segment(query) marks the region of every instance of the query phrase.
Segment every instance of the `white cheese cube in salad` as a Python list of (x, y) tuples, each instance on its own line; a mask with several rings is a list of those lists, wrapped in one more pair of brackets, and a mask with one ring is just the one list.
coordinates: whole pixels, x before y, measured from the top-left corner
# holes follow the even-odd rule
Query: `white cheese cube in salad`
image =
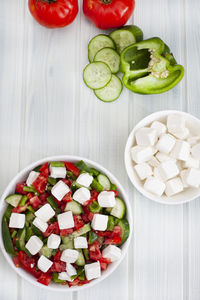
[(37, 217), (33, 220), (33, 225), (38, 228), (41, 232), (45, 232), (48, 227), (48, 224), (42, 220)]
[(50, 177), (55, 178), (63, 178), (63, 180), (66, 176), (67, 172), (65, 167), (52, 167), (50, 164)]
[(31, 171), (29, 174), (29, 175), (26, 181), (27, 186), (29, 186), (30, 187), (35, 180), (36, 180), (40, 173), (39, 172)]
[(155, 149), (152, 147), (136, 146), (135, 146), (131, 148), (131, 156), (132, 160), (139, 164), (147, 161), (151, 159), (155, 152)]
[(77, 273), (76, 268), (74, 268), (72, 264), (68, 263), (66, 263), (66, 269), (67, 273), (70, 277), (76, 275)]
[(35, 212), (36, 217), (37, 217), (43, 221), (46, 222), (50, 219), (55, 215), (55, 211), (52, 209), (51, 205), (47, 203), (47, 204), (44, 205)]
[(177, 165), (175, 161), (173, 160), (168, 160), (170, 161), (166, 161), (160, 164), (160, 166), (158, 168), (159, 172), (162, 177), (164, 181), (166, 181), (172, 178), (177, 176), (179, 174), (179, 170)]
[(37, 265), (40, 270), (45, 273), (49, 270), (53, 263), (52, 261), (47, 258), (43, 255), (42, 254), (38, 260)]
[(158, 179), (152, 176), (152, 177), (147, 178), (144, 185), (144, 189), (148, 190), (147, 191), (152, 193), (158, 196), (161, 196), (164, 192), (166, 186), (165, 183)]
[(166, 133), (167, 129), (165, 125), (165, 124), (162, 123), (158, 121), (155, 121), (151, 124), (151, 128), (155, 129), (157, 133), (158, 138), (159, 137), (163, 134)]
[(198, 169), (200, 165), (200, 161), (196, 159), (195, 159), (190, 155), (187, 160), (188, 161), (184, 161), (183, 164), (183, 168), (196, 168)]
[(70, 188), (61, 180), (59, 181), (55, 184), (51, 190), (52, 195), (59, 201), (61, 201), (66, 194), (70, 192)]
[(97, 200), (98, 200), (99, 205), (102, 207), (114, 207), (116, 204), (115, 193), (112, 191), (102, 191), (98, 196)]
[(58, 279), (66, 281), (73, 282), (74, 279), (70, 279), (72, 278), (66, 273), (68, 272), (61, 272), (60, 274), (59, 272)]
[(17, 213), (11, 213), (11, 216), (9, 222), (9, 227), (12, 228), (23, 228), (25, 224), (25, 214)]
[(112, 263), (113, 262), (119, 260), (121, 256), (121, 249), (118, 247), (114, 245), (111, 245), (107, 246), (107, 247), (103, 249), (102, 254), (103, 257), (106, 258), (110, 259)]
[(58, 223), (60, 230), (64, 229), (73, 228), (74, 226), (74, 221), (72, 211), (68, 211), (63, 213), (62, 213), (58, 215), (57, 214)]
[(77, 183), (85, 187), (89, 187), (91, 184), (93, 180), (93, 176), (89, 175), (91, 174), (85, 173), (81, 173), (83, 174), (80, 174), (76, 180)]
[(183, 184), (180, 178), (178, 177), (171, 179), (170, 180), (166, 182), (166, 186), (165, 193), (168, 197), (172, 196), (183, 191)]
[(169, 134), (163, 134), (160, 138), (155, 147), (156, 147), (157, 150), (166, 154), (167, 154), (171, 151), (175, 144), (176, 139), (171, 135)]
[(141, 163), (143, 164), (138, 164), (134, 167), (137, 174), (141, 180), (143, 180), (152, 175), (152, 168), (146, 163)]
[(152, 167), (158, 167), (160, 163), (158, 159), (157, 158), (153, 156), (147, 163)]
[(192, 156), (196, 159), (200, 160), (200, 143), (197, 143), (199, 144), (194, 145), (191, 150)]
[(61, 261), (63, 261), (67, 263), (75, 263), (75, 262), (77, 259), (79, 255), (79, 252), (76, 250), (70, 249), (66, 249), (62, 252), (61, 257)]
[(191, 187), (198, 188), (200, 184), (200, 170), (193, 168), (189, 168), (191, 169), (187, 169), (183, 174), (182, 172), (182, 177), (184, 181), (187, 185)]
[(152, 128), (145, 127), (137, 130), (136, 135), (135, 133), (136, 141), (137, 145), (142, 146), (152, 146), (156, 143), (157, 139), (157, 132), (156, 130)]
[(105, 231), (107, 229), (108, 217), (107, 215), (98, 214), (94, 214), (92, 221), (91, 226), (94, 230)]
[(83, 203), (89, 200), (91, 195), (90, 196), (90, 191), (86, 188), (84, 187), (82, 187), (78, 189), (74, 192), (73, 197), (73, 199), (81, 204), (85, 204)]
[(47, 242), (47, 247), (51, 249), (57, 249), (59, 246), (61, 242), (61, 238), (60, 236), (55, 234), (52, 234), (48, 237)]
[(84, 268), (85, 269), (85, 273), (87, 280), (91, 280), (97, 278), (99, 278), (101, 275), (101, 270), (99, 261), (97, 262), (95, 262), (90, 264), (86, 264)]
[(43, 245), (43, 243), (40, 238), (39, 238), (36, 236), (31, 236), (31, 237), (28, 241), (25, 246), (28, 251), (33, 255), (36, 255), (41, 249)]
[(185, 142), (187, 141), (177, 140), (173, 149), (171, 153), (171, 157), (172, 157), (179, 160), (186, 161), (188, 160), (190, 152), (190, 147), (189, 143)]
[(84, 249), (88, 248), (88, 244), (87, 239), (86, 237), (77, 237), (75, 238), (74, 239), (74, 248), (79, 249)]

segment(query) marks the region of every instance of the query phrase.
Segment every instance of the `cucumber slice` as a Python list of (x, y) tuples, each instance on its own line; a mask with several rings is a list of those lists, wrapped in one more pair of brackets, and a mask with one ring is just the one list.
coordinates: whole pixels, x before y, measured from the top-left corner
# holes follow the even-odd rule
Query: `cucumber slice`
[(82, 212), (83, 214), (83, 209), (80, 203), (79, 203), (74, 200), (70, 201), (72, 202), (68, 202), (65, 208), (65, 211), (72, 211), (73, 214), (80, 215)]
[(112, 73), (116, 73), (119, 72), (120, 64), (120, 57), (119, 55), (114, 49), (110, 48), (104, 48), (100, 50), (99, 50), (95, 56), (94, 58), (94, 62), (100, 61), (106, 63), (110, 68)]
[(102, 88), (108, 84), (111, 79), (112, 75), (110, 68), (105, 63), (101, 62), (93, 62), (95, 63), (91, 63), (86, 66), (83, 72), (83, 79), (85, 83), (89, 88), (94, 89), (98, 89)]
[(84, 248), (86, 249), (83, 249), (84, 256), (86, 260), (89, 260), (89, 252), (88, 248)]
[(78, 266), (84, 266), (85, 264), (85, 259), (83, 253), (81, 249), (76, 249), (79, 253), (78, 259), (76, 260), (75, 264)]
[(124, 202), (118, 197), (116, 197), (116, 204), (112, 209), (110, 213), (110, 214), (119, 219), (122, 219), (124, 217), (126, 210), (126, 208)]
[(111, 184), (109, 179), (106, 175), (102, 174), (99, 174), (97, 177), (98, 182), (104, 187), (104, 190), (110, 190), (111, 186)]
[(41, 248), (40, 253), (40, 254), (48, 258), (50, 258), (52, 256), (52, 252), (53, 250), (49, 248), (45, 245)]
[(123, 219), (118, 222), (118, 227), (119, 225), (122, 231), (121, 236), (121, 240), (122, 238), (120, 245), (122, 245), (127, 239), (129, 235), (130, 231), (129, 224), (127, 220), (128, 219)]
[(118, 53), (120, 54), (123, 50), (124, 49), (130, 45), (140, 41), (143, 40), (143, 34), (142, 30), (138, 27), (134, 25), (128, 25), (114, 31), (110, 34), (110, 36), (114, 41), (116, 45)]
[(83, 171), (90, 173), (91, 171), (91, 170), (83, 160), (79, 161), (74, 165), (80, 170)]
[(111, 102), (117, 99), (120, 95), (122, 91), (123, 86), (121, 81), (116, 75), (112, 75), (112, 77), (109, 83), (104, 87), (100, 89), (95, 89), (94, 92), (97, 97), (101, 100), (105, 102)]
[(11, 194), (13, 195), (8, 195), (10, 196), (6, 197), (5, 201), (14, 207), (17, 207), (19, 203), (23, 196), (24, 195), (18, 194)]
[(93, 62), (95, 56), (98, 51), (103, 48), (108, 47), (115, 49), (115, 45), (113, 40), (108, 36), (106, 35), (100, 34), (91, 39), (88, 45), (88, 57), (90, 62)]
[(74, 243), (72, 235), (67, 235), (69, 236), (63, 236), (61, 237), (62, 241), (62, 243), (65, 245), (61, 245), (60, 248), (65, 248), (62, 246), (66, 246), (66, 248), (64, 249), (70, 248), (68, 249), (73, 249), (74, 247)]
[(73, 232), (72, 235), (74, 238), (82, 235), (90, 231), (91, 231), (91, 227), (89, 223), (86, 224), (81, 228), (78, 230)]

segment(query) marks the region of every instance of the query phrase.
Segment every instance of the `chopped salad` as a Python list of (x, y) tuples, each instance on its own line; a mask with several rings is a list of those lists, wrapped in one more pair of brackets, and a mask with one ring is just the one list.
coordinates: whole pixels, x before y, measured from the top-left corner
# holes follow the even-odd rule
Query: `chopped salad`
[(120, 259), (121, 255), (120, 247), (127, 239), (129, 235), (129, 224), (126, 218), (126, 208), (125, 204), (118, 194), (116, 185), (112, 183), (108, 177), (97, 170), (88, 166), (83, 160), (76, 163), (52, 161), (39, 166), (30, 172), (25, 182), (17, 183), (15, 193), (5, 198), (8, 205), (2, 219), (2, 233), (5, 250), (10, 254), (16, 267), (21, 267), (36, 278), (39, 283), (47, 285), (51, 282), (70, 286), (80, 286), (88, 283), (92, 280), (101, 276), (102, 271), (106, 269), (110, 263)]

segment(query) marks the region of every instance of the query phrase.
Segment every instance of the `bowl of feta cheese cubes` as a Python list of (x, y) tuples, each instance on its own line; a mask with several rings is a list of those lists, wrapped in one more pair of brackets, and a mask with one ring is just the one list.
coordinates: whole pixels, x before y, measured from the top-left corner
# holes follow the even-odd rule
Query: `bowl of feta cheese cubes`
[(133, 129), (128, 138), (125, 149), (125, 164), (128, 175), (132, 183), (137, 189), (141, 193), (146, 197), (157, 202), (168, 204), (180, 204), (188, 202), (196, 198), (200, 195), (200, 120), (190, 114), (179, 111), (170, 110), (156, 112), (141, 120)]
[(79, 157), (66, 155), (46, 158), (31, 164), (16, 175), (5, 190), (1, 198), (0, 207), (1, 226), (0, 233), (0, 245), (3, 253), (10, 266), (21, 276), (36, 286), (56, 291), (75, 291), (92, 286), (101, 281), (112, 273), (121, 262), (127, 251), (130, 241), (132, 230), (132, 219), (131, 210), (127, 196), (119, 181), (106, 169), (93, 161)]

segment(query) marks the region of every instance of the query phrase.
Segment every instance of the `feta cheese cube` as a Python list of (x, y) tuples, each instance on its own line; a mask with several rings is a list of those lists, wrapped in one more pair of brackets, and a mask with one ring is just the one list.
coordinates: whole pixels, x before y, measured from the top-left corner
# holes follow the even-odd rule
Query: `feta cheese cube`
[(174, 134), (174, 132), (177, 132), (185, 128), (185, 117), (183, 115), (177, 114), (169, 114), (167, 118), (167, 127), (169, 132)]
[(158, 167), (160, 163), (158, 159), (157, 158), (153, 156), (147, 163), (152, 167)]
[(66, 176), (66, 174), (67, 172), (65, 167), (52, 167), (50, 164), (50, 177), (55, 178), (65, 178)]
[(190, 133), (188, 128), (185, 128), (179, 131), (178, 131), (173, 132), (175, 133), (171, 132), (176, 138), (183, 140), (185, 139), (189, 136), (189, 132)]
[(23, 228), (25, 224), (25, 214), (17, 213), (11, 213), (11, 215), (9, 223), (9, 227), (12, 228)]
[(162, 175), (161, 177), (159, 170), (158, 171), (158, 167), (157, 167), (155, 168), (154, 168), (153, 172), (153, 176), (158, 179), (158, 180), (163, 181)]
[(87, 239), (86, 237), (77, 237), (75, 238), (74, 239), (74, 247), (77, 249), (83, 249), (88, 248), (88, 244)]
[(42, 220), (37, 217), (36, 217), (33, 222), (33, 225), (38, 228), (41, 232), (45, 232), (48, 226), (48, 224)]
[(152, 168), (146, 163), (140, 163), (142, 164), (137, 164), (134, 168), (137, 174), (141, 180), (143, 180), (152, 175)]
[(99, 194), (97, 200), (98, 198), (98, 202), (101, 207), (114, 207), (116, 204), (115, 193), (111, 191), (104, 191)]
[(38, 260), (37, 265), (40, 270), (45, 273), (49, 270), (53, 263), (52, 261), (47, 258), (43, 255), (42, 254)]
[(151, 159), (155, 152), (155, 149), (152, 147), (136, 146), (135, 146), (131, 148), (131, 156), (132, 160), (139, 164), (147, 161)]
[(159, 172), (162, 177), (164, 181), (166, 181), (172, 178), (177, 176), (179, 174), (179, 170), (175, 161), (174, 160), (170, 160), (168, 161), (162, 162), (158, 168)]
[(89, 187), (91, 184), (93, 180), (93, 176), (89, 175), (91, 174), (85, 173), (81, 173), (83, 174), (80, 174), (76, 180), (77, 183), (85, 187)]
[(190, 147), (189, 143), (185, 142), (187, 141), (177, 140), (173, 149), (171, 153), (171, 157), (172, 157), (179, 160), (186, 161), (188, 160), (190, 152)]
[(72, 264), (68, 263), (66, 263), (66, 269), (67, 273), (70, 277), (76, 275), (77, 273), (76, 269), (74, 268)]
[(27, 186), (29, 186), (30, 187), (35, 180), (36, 180), (40, 173), (39, 172), (31, 171), (29, 174), (29, 175), (26, 181)]
[(151, 125), (151, 128), (155, 129), (157, 133), (158, 138), (159, 137), (163, 134), (166, 133), (167, 129), (165, 125), (162, 123), (158, 121), (154, 121)]
[(101, 275), (101, 270), (99, 260), (98, 262), (90, 263), (92, 264), (87, 264), (84, 266), (85, 272), (85, 273), (87, 280), (91, 280), (97, 278), (99, 278)]
[(71, 249), (67, 249), (63, 251), (61, 255), (61, 261), (63, 261), (67, 263), (75, 263), (75, 262), (77, 259), (79, 255), (79, 252), (76, 250)]
[(121, 256), (121, 249), (118, 247), (114, 245), (111, 245), (107, 246), (107, 247), (103, 249), (102, 254), (103, 257), (106, 258), (110, 259), (112, 263), (113, 262), (119, 260)]
[(181, 179), (178, 177), (171, 179), (170, 180), (166, 182), (166, 186), (165, 193), (167, 196), (168, 197), (172, 196), (183, 191), (183, 185)]
[(73, 195), (73, 199), (81, 204), (85, 204), (83, 203), (89, 200), (91, 195), (90, 196), (90, 191), (86, 188), (84, 187), (80, 187), (82, 188), (77, 189)]
[(31, 236), (31, 237), (28, 241), (25, 246), (32, 255), (36, 255), (41, 249), (43, 245), (43, 243), (40, 238), (39, 238), (36, 236)]
[(186, 178), (187, 170), (182, 170), (180, 173), (180, 175), (184, 189), (185, 188), (189, 187), (188, 186), (187, 181), (186, 183)]
[(64, 196), (68, 193), (70, 192), (70, 188), (61, 180), (59, 181), (55, 184), (51, 190), (52, 195), (59, 201), (61, 201)]
[(147, 191), (157, 195), (157, 196), (161, 196), (162, 195), (164, 191), (166, 186), (165, 183), (164, 183), (158, 179), (152, 176), (152, 177), (147, 178), (145, 182), (144, 187)]
[(182, 171), (182, 175), (181, 173), (184, 182), (189, 186), (193, 187), (198, 188), (200, 184), (200, 170), (195, 169), (193, 168), (189, 168), (191, 169), (187, 169), (184, 173)]
[(169, 134), (163, 134), (158, 141), (155, 147), (156, 147), (157, 150), (166, 154), (167, 154), (171, 151), (175, 144), (176, 139), (171, 135)]
[(193, 146), (199, 142), (200, 140), (200, 136), (190, 136), (189, 138), (188, 136), (187, 142), (192, 146)]
[(67, 272), (61, 272), (60, 274), (59, 272), (58, 279), (66, 281), (73, 282), (74, 279), (71, 279), (69, 275), (68, 276)]
[(166, 154), (161, 152), (157, 152), (155, 156), (156, 156), (156, 158), (160, 161), (158, 162), (163, 162), (173, 159), (168, 155)]
[(57, 216), (59, 226), (60, 230), (64, 229), (73, 228), (74, 226), (74, 221), (72, 211), (68, 211), (63, 213), (62, 213), (58, 215)]
[(195, 159), (190, 155), (188, 158), (188, 160), (183, 162), (183, 168), (196, 168), (198, 169), (200, 165), (200, 163), (199, 165), (200, 161), (196, 159)]
[(135, 135), (137, 145), (142, 146), (153, 146), (157, 140), (157, 132), (156, 130), (152, 128), (145, 127), (143, 128), (138, 129), (138, 130)]
[(35, 212), (36, 217), (37, 217), (43, 221), (46, 222), (50, 219), (55, 215), (55, 211), (52, 209), (51, 205), (47, 203), (47, 204), (44, 205)]
[(107, 215), (98, 214), (94, 214), (92, 221), (91, 226), (94, 230), (105, 231), (107, 229), (108, 217)]
[(51, 249), (57, 249), (59, 247), (61, 240), (60, 236), (52, 233), (48, 238), (47, 243), (47, 247)]
[(191, 150), (192, 156), (196, 159), (200, 160), (200, 143), (197, 143), (199, 144), (194, 145)]

